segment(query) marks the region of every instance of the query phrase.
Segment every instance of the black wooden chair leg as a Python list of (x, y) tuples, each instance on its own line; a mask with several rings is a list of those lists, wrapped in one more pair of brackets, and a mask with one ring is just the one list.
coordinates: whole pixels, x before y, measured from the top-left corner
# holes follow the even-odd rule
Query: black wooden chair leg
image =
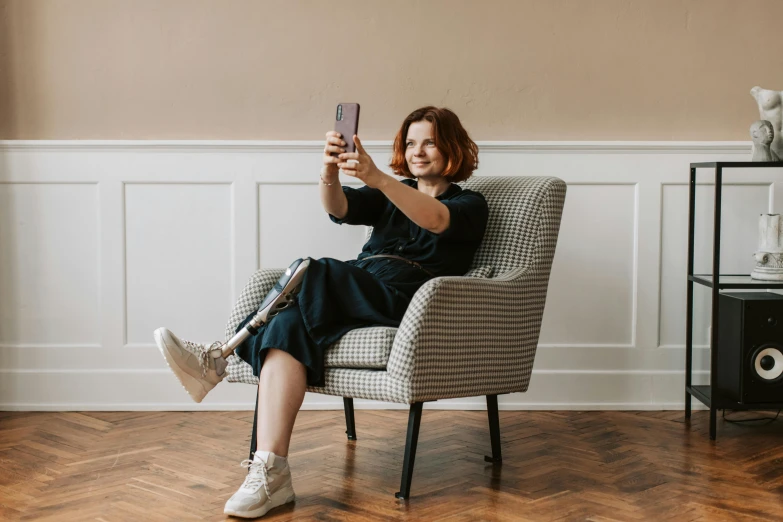
[(414, 465), (415, 456), (422, 411), (423, 403), (419, 402), (411, 404), (410, 408), (406, 444), (402, 474), (400, 491), (395, 494), (395, 497), (399, 499), (408, 499), (410, 494), (410, 488)]
[(355, 428), (354, 407), (353, 402), (353, 398), (343, 397), (346, 423), (346, 432), (348, 440), (357, 440)]
[(500, 434), (497, 395), (487, 395), (487, 407), (489, 422), (490, 433), (492, 452), (492, 457), (485, 456), (485, 462), (502, 463), (500, 436)]
[(254, 412), (253, 417), (253, 424), (251, 437), (250, 446), (249, 460), (253, 461), (257, 446), (257, 429), (258, 407), (258, 393), (256, 393), (256, 403)]

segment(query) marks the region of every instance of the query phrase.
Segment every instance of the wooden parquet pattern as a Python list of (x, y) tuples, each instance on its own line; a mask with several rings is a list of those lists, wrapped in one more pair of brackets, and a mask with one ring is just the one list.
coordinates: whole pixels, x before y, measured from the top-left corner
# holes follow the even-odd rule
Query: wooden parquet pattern
[[(681, 412), (500, 412), (503, 464), (493, 466), (482, 459), (491, 451), (486, 412), (424, 410), (409, 502), (397, 501), (408, 411), (356, 411), (357, 442), (347, 441), (342, 411), (304, 411), (297, 419), (290, 456), (297, 502), (268, 513), (267, 520), (494, 520), (527, 521), (586, 520), (656, 521), (783, 520), (783, 419), (763, 426), (732, 425), (719, 420), (718, 442), (708, 441), (708, 414), (698, 410), (687, 425)], [(115, 521), (225, 520), (222, 504), (241, 485), (245, 471), (237, 465), (246, 455), (251, 428), (252, 412), (140, 412), (20, 413), (0, 412), (0, 520)], [(758, 416), (760, 412), (732, 413), (733, 418)]]

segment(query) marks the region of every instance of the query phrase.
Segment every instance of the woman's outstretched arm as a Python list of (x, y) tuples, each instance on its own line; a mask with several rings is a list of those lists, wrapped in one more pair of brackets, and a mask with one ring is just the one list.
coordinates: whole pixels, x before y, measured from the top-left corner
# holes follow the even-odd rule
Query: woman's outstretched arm
[(450, 222), (450, 215), (448, 207), (435, 198), (401, 182), (389, 175), (379, 171), (383, 177), (378, 187), (395, 206), (417, 225), (435, 234), (439, 234), (448, 229)]
[(330, 156), (331, 152), (341, 153), (346, 152), (344, 148), (345, 144), (340, 134), (335, 131), (330, 131), (326, 133), (326, 143), (324, 151), (323, 164), (320, 175), (320, 194), (322, 204), (326, 212), (339, 219), (343, 218), (347, 215), (348, 209), (348, 202), (339, 180), (339, 170), (337, 164), (341, 160), (337, 157)]
[[(356, 147), (356, 153), (341, 153), (342, 157), (339, 164), (347, 175), (360, 179), (369, 187), (381, 190), (390, 201), (412, 221), (422, 228), (434, 233), (439, 234), (448, 229), (450, 222), (450, 214), (448, 207), (435, 198), (423, 193), (418, 190), (400, 182), (393, 177), (379, 170), (362, 146), (358, 136), (354, 136)], [(358, 162), (352, 164), (346, 163), (350, 158)]]

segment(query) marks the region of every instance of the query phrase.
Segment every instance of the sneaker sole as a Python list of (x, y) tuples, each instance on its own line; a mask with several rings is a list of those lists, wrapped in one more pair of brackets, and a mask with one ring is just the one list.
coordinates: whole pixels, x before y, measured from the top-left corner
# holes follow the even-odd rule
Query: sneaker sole
[(173, 355), (171, 354), (163, 336), (159, 329), (154, 332), (154, 336), (156, 343), (168, 366), (180, 382), (183, 388), (196, 403), (200, 403), (206, 395), (211, 389), (206, 389), (202, 382), (190, 375), (177, 364)]
[(287, 488), (291, 490), (291, 492), (289, 496), (283, 501), (276, 501), (269, 502), (254, 510), (248, 511), (236, 511), (228, 509), (224, 509), (224, 514), (244, 518), (257, 518), (263, 516), (272, 509), (294, 501), (295, 499), (295, 495), (292, 488)]

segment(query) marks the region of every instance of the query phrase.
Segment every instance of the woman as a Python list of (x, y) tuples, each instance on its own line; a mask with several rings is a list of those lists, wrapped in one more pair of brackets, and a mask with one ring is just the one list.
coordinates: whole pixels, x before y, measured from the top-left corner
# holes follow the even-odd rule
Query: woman
[[(297, 305), (282, 310), (237, 348), (236, 354), (252, 366), (254, 374), (259, 377), (257, 419), (257, 450), (253, 459), (242, 462), (250, 470), (242, 486), (227, 502), (224, 513), (241, 517), (258, 517), (275, 507), (292, 501), (294, 497), (287, 457), (293, 425), (308, 386), (324, 386), (324, 350), (351, 329), (372, 326), (398, 326), (415, 291), (432, 277), (466, 274), (484, 235), (488, 217), (488, 207), (482, 195), (454, 184), (469, 178), (478, 165), (478, 148), (451, 110), (428, 106), (412, 112), (404, 121), (394, 141), (391, 171), (407, 179), (400, 181), (378, 169), (355, 135), (356, 153), (345, 152), (346, 138), (333, 131), (327, 133), (320, 179), (321, 202), (334, 223), (373, 226), (374, 230), (357, 259), (345, 262), (327, 258), (310, 261), (295, 299)], [(217, 347), (180, 340), (163, 327), (156, 332), (156, 341), (171, 367), (189, 364), (200, 372), (200, 376), (191, 371), (189, 378), (197, 378), (200, 392), (193, 399), (199, 400), (225, 376)], [(365, 183), (361, 188), (342, 187), (338, 176), (340, 171)], [(237, 332), (255, 316), (255, 311), (239, 325)]]

